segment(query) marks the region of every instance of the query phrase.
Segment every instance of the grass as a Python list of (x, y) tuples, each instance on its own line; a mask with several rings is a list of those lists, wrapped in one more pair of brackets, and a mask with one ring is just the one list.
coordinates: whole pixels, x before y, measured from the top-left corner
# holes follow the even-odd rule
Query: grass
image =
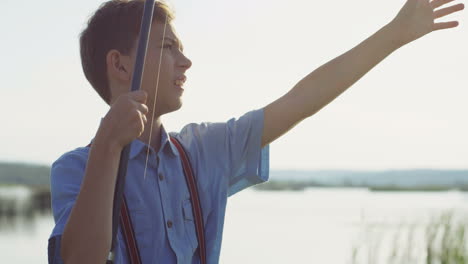
[(396, 264), (464, 264), (468, 263), (468, 240), (467, 236), (468, 228), (468, 224), (462, 217), (458, 216), (452, 211), (448, 211), (434, 217), (430, 222), (425, 225), (410, 223), (401, 223), (393, 234), (388, 231), (382, 234), (382, 228), (373, 228), (365, 227), (362, 234), (364, 238), (354, 245), (351, 252), (351, 264), (375, 264), (379, 263)]

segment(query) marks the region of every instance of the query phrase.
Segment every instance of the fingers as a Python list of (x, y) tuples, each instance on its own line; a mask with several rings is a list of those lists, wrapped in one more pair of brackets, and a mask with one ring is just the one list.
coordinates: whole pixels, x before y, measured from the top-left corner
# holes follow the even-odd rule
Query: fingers
[(146, 115), (141, 113), (142, 112), (139, 112), (141, 123), (141, 127), (143, 131), (144, 129), (144, 128), (148, 121)]
[(452, 21), (450, 22), (446, 22), (436, 23), (433, 25), (433, 29), (434, 31), (444, 29), (457, 27), (459, 23), (456, 21)]
[(144, 114), (144, 115), (148, 114), (149, 110), (147, 106), (148, 105), (142, 104), (137, 104), (137, 110)]
[(137, 115), (135, 117), (137, 118), (136, 123), (137, 124), (138, 124), (136, 129), (139, 131), (139, 136), (143, 133), (145, 125), (146, 125), (148, 121), (146, 115), (148, 114), (149, 110), (146, 104), (145, 105), (147, 98), (147, 93), (143, 90), (137, 90), (139, 91), (130, 92), (128, 95), (133, 105), (133, 109), (134, 109)]
[(142, 90), (137, 90), (139, 91), (134, 91), (129, 93), (130, 98), (131, 98), (137, 102), (144, 104), (146, 103), (148, 94), (147, 96), (147, 94), (146, 91)]
[(143, 104), (139, 104), (137, 107), (137, 111), (139, 115), (140, 119), (142, 122), (142, 126), (144, 129), (144, 127), (147, 123), (148, 122), (147, 117), (148, 110), (147, 106)]
[(459, 4), (457, 5), (441, 9), (434, 12), (434, 18), (439, 18), (455, 12), (460, 11), (464, 9), (464, 5), (463, 4)]
[(145, 127), (148, 122), (147, 114), (150, 113), (147, 104), (146, 106), (147, 94), (144, 90), (142, 90), (126, 93), (119, 96), (112, 104), (111, 108), (105, 118), (105, 127), (109, 127), (109, 131), (116, 131), (111, 136), (118, 144), (118, 145), (123, 147), (128, 144), (137, 137), (141, 136), (145, 129)]
[(130, 93), (130, 97), (135, 101), (135, 105), (136, 109), (140, 116), (141, 121), (142, 119), (143, 124), (146, 124), (147, 122), (147, 117), (146, 115), (148, 114), (149, 110), (146, 104), (145, 105), (147, 98), (147, 94), (145, 91), (141, 90), (140, 90), (138, 91), (137, 91)]
[(137, 120), (133, 123), (136, 127), (135, 128), (138, 132), (138, 136), (141, 136), (145, 129), (145, 127), (148, 121), (146, 115), (139, 109), (136, 111), (137, 115)]
[(434, 9), (435, 9), (441, 6), (451, 2), (455, 0), (435, 0), (431, 2), (430, 3), (431, 7)]
[(145, 123), (146, 125), (147, 120), (147, 116), (146, 116), (148, 111), (144, 111), (142, 107), (137, 107), (137, 111), (140, 116), (140, 120), (141, 118)]

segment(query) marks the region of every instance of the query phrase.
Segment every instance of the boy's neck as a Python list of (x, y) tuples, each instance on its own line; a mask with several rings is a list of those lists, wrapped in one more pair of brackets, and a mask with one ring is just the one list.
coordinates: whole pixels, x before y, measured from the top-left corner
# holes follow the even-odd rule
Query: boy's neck
[(151, 122), (151, 120), (148, 120), (148, 122), (145, 127), (145, 129), (143, 133), (138, 139), (148, 144), (149, 140), (150, 140), (150, 130), (151, 132), (151, 141), (149, 144), (158, 154), (160, 148), (161, 142), (161, 129), (162, 123), (160, 118), (159, 117), (154, 119), (153, 123), (153, 127), (152, 129), (150, 128)]

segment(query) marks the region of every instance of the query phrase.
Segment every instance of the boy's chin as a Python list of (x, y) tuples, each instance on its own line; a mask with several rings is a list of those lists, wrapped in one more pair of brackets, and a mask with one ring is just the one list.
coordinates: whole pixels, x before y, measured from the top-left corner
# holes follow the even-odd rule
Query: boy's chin
[(182, 108), (183, 104), (182, 100), (178, 100), (178, 102), (176, 106), (175, 106), (173, 111), (176, 111)]
[(166, 110), (166, 113), (169, 113), (174, 112), (182, 108), (183, 103), (181, 99), (177, 100), (171, 103)]

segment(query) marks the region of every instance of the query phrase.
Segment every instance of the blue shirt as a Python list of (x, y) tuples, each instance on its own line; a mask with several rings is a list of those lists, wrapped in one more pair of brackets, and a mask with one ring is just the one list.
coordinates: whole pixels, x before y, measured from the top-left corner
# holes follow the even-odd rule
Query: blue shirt
[[(178, 151), (168, 137), (163, 126), (160, 151), (156, 153), (150, 146), (138, 140), (132, 141), (127, 174), (124, 190), (133, 224), (138, 247), (143, 263), (199, 263), (198, 245), (192, 213), (192, 207)], [(179, 133), (171, 132), (170, 135), (180, 141), (187, 153), (197, 179), (204, 220), (208, 263), (218, 263), (220, 254), (226, 205), (228, 197), (250, 186), (267, 181), (269, 176), (269, 146), (261, 148), (264, 119), (263, 108), (249, 112), (237, 119), (233, 118), (226, 122), (215, 123), (187, 124)], [(53, 163), (51, 170), (51, 188), (53, 216), (56, 224), (50, 237), (57, 237), (54, 252), (48, 256), (55, 263), (63, 263), (60, 254), (60, 238), (78, 194), (85, 171), (89, 148), (82, 147), (66, 153)], [(126, 248), (121, 231), (116, 238), (115, 263), (128, 263)], [(147, 148), (150, 148), (150, 152), (146, 177), (144, 176)], [(173, 223), (170, 228), (166, 224), (169, 220)]]

